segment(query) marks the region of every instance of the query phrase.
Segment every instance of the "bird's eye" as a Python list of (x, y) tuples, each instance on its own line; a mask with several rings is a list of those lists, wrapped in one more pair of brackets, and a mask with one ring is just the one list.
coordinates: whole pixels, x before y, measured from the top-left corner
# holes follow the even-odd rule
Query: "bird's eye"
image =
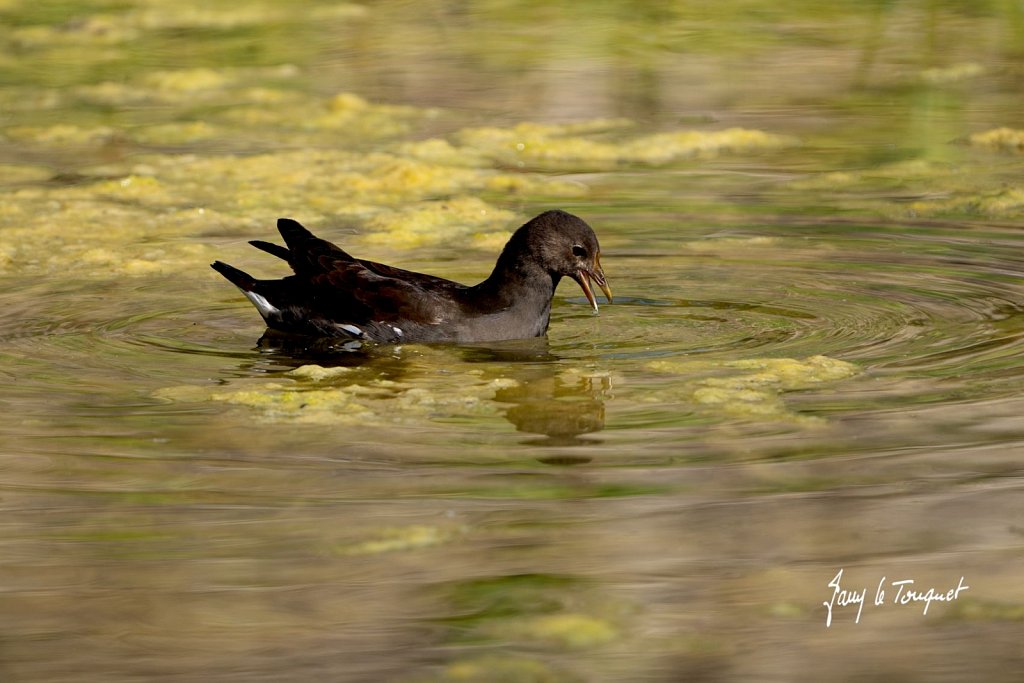
[(572, 245), (572, 252), (574, 256), (584, 258), (587, 256), (587, 250), (583, 247), (579, 245)]

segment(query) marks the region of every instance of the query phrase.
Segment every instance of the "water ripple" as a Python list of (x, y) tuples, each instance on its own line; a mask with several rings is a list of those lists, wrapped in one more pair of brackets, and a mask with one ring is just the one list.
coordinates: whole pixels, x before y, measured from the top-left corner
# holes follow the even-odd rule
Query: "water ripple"
[[(608, 272), (619, 290), (634, 289), (602, 310), (602, 321), (568, 338), (569, 346), (586, 347), (588, 334), (600, 334), (607, 359), (628, 359), (704, 356), (715, 358), (750, 357), (801, 357), (823, 354), (857, 362), (868, 370), (955, 380), (1007, 364), (1024, 349), (1024, 280), (1019, 237), (1013, 230), (994, 228), (972, 232), (953, 227), (919, 235), (905, 226), (876, 226), (810, 238), (800, 234), (776, 236), (770, 245), (736, 252), (723, 248), (716, 259), (714, 249), (702, 248), (701, 258), (688, 264), (678, 253), (666, 253), (660, 260), (649, 255), (608, 258)], [(631, 274), (624, 286), (611, 263)], [(1006, 392), (1007, 386), (992, 387), (993, 391)]]

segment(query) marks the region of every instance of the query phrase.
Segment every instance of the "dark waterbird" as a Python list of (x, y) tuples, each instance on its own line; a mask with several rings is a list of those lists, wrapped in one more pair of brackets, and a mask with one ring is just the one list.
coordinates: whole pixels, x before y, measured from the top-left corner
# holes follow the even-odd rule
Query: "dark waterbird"
[(388, 343), (411, 342), (486, 342), (543, 336), (548, 327), (552, 297), (562, 276), (571, 278), (578, 283), (596, 313), (598, 307), (591, 284), (596, 283), (611, 302), (611, 293), (600, 264), (597, 236), (586, 222), (564, 211), (554, 210), (540, 214), (515, 231), (503, 250), (489, 278), (474, 286), (466, 286), (446, 279), (355, 258), (332, 243), (318, 238), (293, 219), (281, 218), (277, 224), (286, 246), (255, 240), (252, 245), (286, 261), (295, 274), (276, 280), (259, 280), (219, 260), (211, 266), (239, 288), (257, 308), (269, 328), (287, 333)]

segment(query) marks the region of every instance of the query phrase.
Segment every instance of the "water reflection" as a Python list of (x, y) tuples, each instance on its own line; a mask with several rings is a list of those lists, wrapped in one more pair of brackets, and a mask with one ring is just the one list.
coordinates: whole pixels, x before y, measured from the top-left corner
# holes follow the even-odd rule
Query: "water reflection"
[[(599, 441), (581, 438), (582, 435), (599, 432), (605, 428), (605, 413), (604, 398), (610, 394), (611, 382), (609, 377), (559, 373), (552, 366), (517, 375), (519, 382), (516, 386), (500, 389), (495, 396), (495, 401), (511, 405), (504, 412), (505, 417), (521, 432), (544, 435), (543, 439), (529, 439), (526, 443), (543, 446), (589, 445)], [(589, 462), (591, 458), (580, 456), (576, 463)], [(568, 464), (565, 456), (561, 456), (557, 464)]]
[[(485, 375), (499, 368), (503, 381), (490, 400), (504, 407), (500, 413), (519, 431), (544, 437), (528, 439), (522, 443), (538, 446), (594, 445), (601, 442), (580, 437), (604, 430), (604, 401), (611, 395), (612, 381), (609, 373), (586, 373), (559, 363), (560, 357), (552, 352), (549, 340), (545, 337), (486, 344), (460, 345), (380, 345), (344, 340), (298, 336), (267, 329), (256, 345), (261, 354), (240, 365), (242, 375), (266, 372), (276, 374), (310, 365), (328, 368), (360, 369), (365, 372), (341, 377), (331, 385), (343, 391), (366, 381), (368, 377), (387, 381), (394, 395), (400, 397), (402, 392), (419, 387), (423, 374), (445, 373), (455, 379), (464, 373), (472, 380), (482, 367)], [(551, 464), (589, 463), (591, 457), (558, 455), (540, 459)], [(435, 354), (426, 365), (421, 352)], [(450, 393), (451, 387), (437, 386), (436, 391)]]
[(327, 364), (329, 366), (357, 366), (379, 355), (374, 353), (374, 348), (357, 340), (323, 337), (313, 337), (286, 333), (268, 328), (257, 341), (256, 347), (260, 352), (268, 355), (277, 360), (288, 362)]

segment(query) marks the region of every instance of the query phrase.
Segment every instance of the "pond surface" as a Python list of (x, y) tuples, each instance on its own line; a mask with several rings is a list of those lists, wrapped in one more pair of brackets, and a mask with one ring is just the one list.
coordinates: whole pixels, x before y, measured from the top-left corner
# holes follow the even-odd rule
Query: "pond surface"
[[(300, 3), (110, 1), (42, 3), (0, 0), (0, 403), (7, 415), (0, 425), (0, 676), (3, 680), (660, 681), (1020, 680), (1024, 672), (1024, 97), (1024, 9), (1011, 2), (731, 3), (696, 9), (665, 3), (585, 2), (563, 10), (540, 3)], [(219, 258), (266, 278), (282, 275), (282, 265), (245, 242), (275, 238), (274, 220), (289, 215), (359, 256), (468, 282), (482, 280), (511, 230), (542, 210), (558, 206), (594, 225), (616, 300), (595, 316), (572, 281), (558, 289), (548, 338), (482, 346), (399, 346), (344, 351), (267, 339), (255, 309), (207, 265)]]

